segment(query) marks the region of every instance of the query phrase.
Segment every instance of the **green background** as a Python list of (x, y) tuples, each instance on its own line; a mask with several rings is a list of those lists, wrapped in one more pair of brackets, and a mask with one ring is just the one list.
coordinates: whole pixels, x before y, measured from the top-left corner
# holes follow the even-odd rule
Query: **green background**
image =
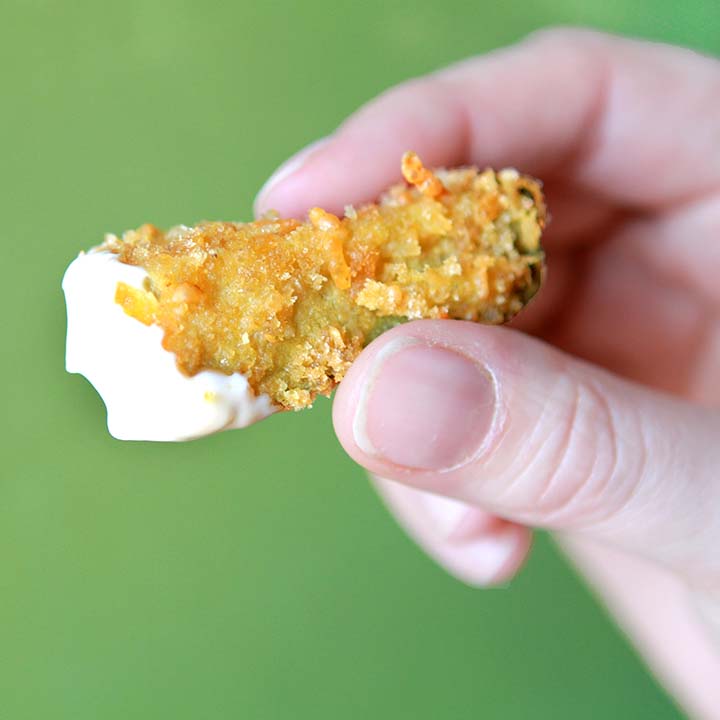
[(397, 81), (517, 39), (534, 28), (555, 23), (580, 23), (719, 51), (717, 2), (548, 0), (528, 2), (327, 0), (299, 3), (3, 0), (0, 10), (0, 230), (3, 249), (0, 473), (0, 715), (3, 719), (252, 718), (676, 718), (678, 713), (651, 680), (619, 634), (544, 536), (539, 539), (529, 565), (507, 589), (474, 591), (445, 576), (402, 535), (333, 436), (327, 400), (302, 414), (277, 416), (249, 429), (179, 445), (120, 443), (106, 435), (103, 404), (83, 378), (63, 373), (64, 309), (60, 287), (63, 270), (79, 249), (98, 243), (103, 234), (151, 221), (162, 226), (206, 218), (249, 219), (254, 192), (278, 163), (307, 142), (330, 131), (358, 105)]

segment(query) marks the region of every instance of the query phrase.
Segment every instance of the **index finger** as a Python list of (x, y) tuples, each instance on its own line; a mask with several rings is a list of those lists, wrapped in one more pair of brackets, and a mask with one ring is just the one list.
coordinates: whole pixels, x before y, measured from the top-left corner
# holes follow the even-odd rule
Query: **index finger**
[(683, 48), (625, 39), (591, 31), (557, 30), (538, 33), (517, 46), (455, 65), (438, 73), (400, 85), (365, 106), (343, 124), (327, 143), (317, 146), (289, 171), (279, 172), (264, 186), (255, 204), (258, 213), (274, 208), (284, 215), (300, 216), (313, 204), (341, 213), (343, 205), (373, 200), (385, 187), (399, 179), (399, 159), (406, 149), (416, 150), (428, 166), (478, 165), (511, 166), (551, 181), (555, 178), (598, 197), (626, 207), (655, 208), (720, 189), (720, 154), (717, 150), (720, 133), (720, 62)]

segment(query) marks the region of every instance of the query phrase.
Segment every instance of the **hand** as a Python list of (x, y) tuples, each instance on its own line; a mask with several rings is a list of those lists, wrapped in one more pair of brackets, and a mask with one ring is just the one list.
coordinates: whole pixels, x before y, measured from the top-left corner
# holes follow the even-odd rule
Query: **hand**
[(374, 474), (379, 490), (399, 520), (424, 549), (457, 577), (479, 586), (504, 581), (518, 570), (530, 545), (530, 526), (549, 528), (607, 602), (666, 685), (698, 718), (720, 716), (720, 395), (720, 62), (685, 50), (582, 31), (538, 33), (516, 47), (471, 60), (389, 91), (351, 117), (333, 136), (297, 157), (268, 182), (257, 200), (258, 212), (271, 208), (296, 216), (315, 203), (340, 213), (344, 203), (370, 200), (397, 178), (398, 159), (406, 149), (416, 150), (427, 165), (515, 166), (544, 180), (553, 219), (545, 238), (549, 269), (547, 287), (509, 329), (451, 321), (422, 321), (401, 326), (378, 338), (358, 359), (335, 395), (335, 429), (348, 454)]

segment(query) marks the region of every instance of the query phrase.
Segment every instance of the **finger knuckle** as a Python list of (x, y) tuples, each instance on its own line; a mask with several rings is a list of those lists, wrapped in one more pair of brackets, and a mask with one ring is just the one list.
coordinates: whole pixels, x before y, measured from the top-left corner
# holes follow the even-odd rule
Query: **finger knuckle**
[[(632, 483), (620, 482), (621, 463), (620, 452), (622, 444), (615, 410), (609, 400), (606, 389), (591, 379), (580, 374), (566, 379), (567, 389), (561, 402), (540, 432), (540, 439), (524, 469), (522, 484), (531, 491), (524, 496), (530, 512), (543, 514), (546, 525), (568, 527), (602, 521), (606, 517), (615, 513), (627, 502), (628, 495), (632, 490)], [(557, 397), (548, 402), (555, 403)]]

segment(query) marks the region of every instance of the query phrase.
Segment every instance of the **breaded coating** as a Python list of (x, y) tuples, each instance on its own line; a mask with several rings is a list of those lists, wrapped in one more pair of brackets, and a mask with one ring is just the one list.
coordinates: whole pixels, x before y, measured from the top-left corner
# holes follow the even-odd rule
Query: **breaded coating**
[(164, 233), (150, 224), (107, 239), (103, 249), (117, 254), (120, 261), (142, 267), (150, 277), (144, 290), (118, 283), (116, 298), (127, 314), (148, 325), (157, 323), (164, 331), (163, 347), (175, 354), (178, 368), (189, 377), (203, 370), (245, 373), (255, 394), (266, 393), (277, 406), (296, 410), (310, 405), (317, 394), (329, 395), (363, 347), (381, 332), (404, 321), (420, 318), (451, 318), (497, 324), (510, 320), (539, 289), (544, 268), (540, 239), (546, 213), (539, 182), (512, 170), (493, 171), (470, 168), (430, 172), (413, 152), (405, 154), (401, 169), (407, 183), (391, 187), (376, 204), (346, 208), (343, 219), (316, 207), (309, 212), (307, 222), (269, 217), (252, 223), (206, 222), (193, 227), (178, 226)]

